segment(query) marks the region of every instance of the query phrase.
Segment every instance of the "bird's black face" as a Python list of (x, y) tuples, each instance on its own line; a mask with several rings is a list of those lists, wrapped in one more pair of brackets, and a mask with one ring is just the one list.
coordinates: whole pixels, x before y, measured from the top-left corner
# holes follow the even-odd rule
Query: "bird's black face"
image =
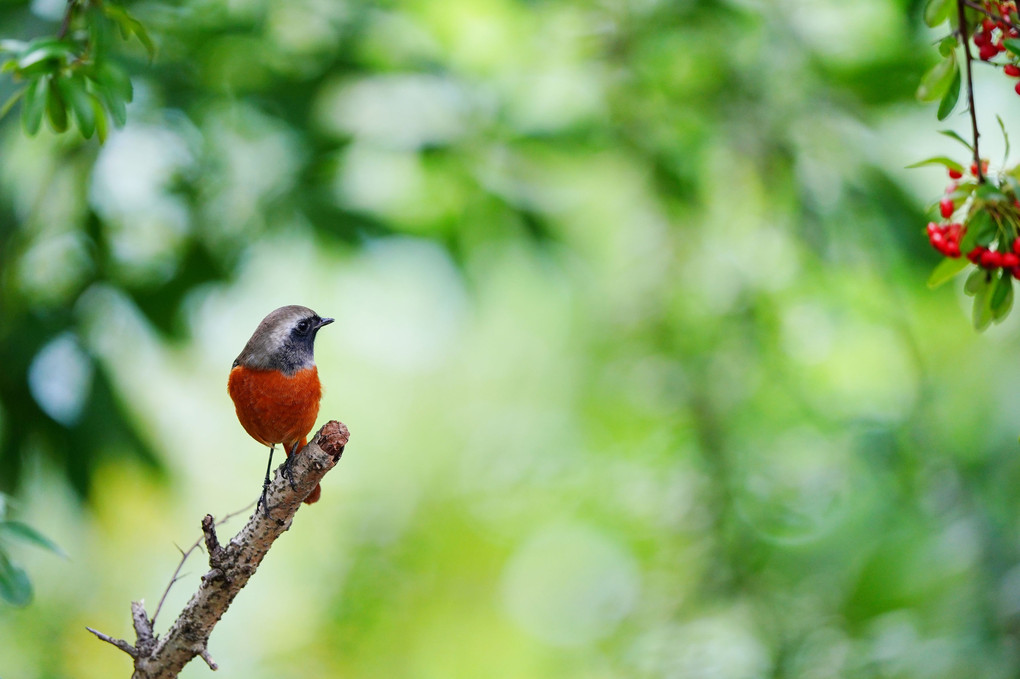
[(318, 330), (324, 326), (335, 321), (331, 318), (322, 318), (317, 315), (310, 315), (299, 320), (292, 326), (288, 336), (274, 356), (274, 362), (278, 368), (287, 374), (291, 374), (297, 370), (314, 365), (314, 340)]
[(306, 338), (313, 337), (320, 328), (333, 322), (333, 318), (322, 318), (316, 314), (302, 319), (295, 325), (291, 332), (291, 337), (293, 340), (300, 341)]

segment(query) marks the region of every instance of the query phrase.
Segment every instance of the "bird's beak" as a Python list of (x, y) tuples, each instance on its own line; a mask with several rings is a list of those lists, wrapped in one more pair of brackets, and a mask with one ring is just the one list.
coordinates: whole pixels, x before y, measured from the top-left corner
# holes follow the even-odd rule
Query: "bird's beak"
[(316, 330), (320, 328), (329, 324), (333, 323), (335, 319), (331, 318), (321, 318), (316, 326)]

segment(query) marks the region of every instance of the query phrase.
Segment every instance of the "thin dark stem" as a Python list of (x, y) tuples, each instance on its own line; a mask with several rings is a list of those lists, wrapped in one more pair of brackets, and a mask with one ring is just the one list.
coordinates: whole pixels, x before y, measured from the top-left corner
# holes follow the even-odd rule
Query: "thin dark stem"
[(984, 183), (985, 181), (978, 144), (979, 136), (975, 107), (975, 101), (973, 89), (972, 70), (972, 57), (970, 49), (965, 10), (968, 0), (957, 0), (958, 15), (960, 36), (964, 51), (967, 79), (967, 86), (968, 104), (972, 129), (974, 160), (978, 184)]
[(67, 0), (66, 8), (60, 28), (57, 35), (57, 39), (63, 39), (68, 32), (74, 11), (77, 4), (77, 0)]

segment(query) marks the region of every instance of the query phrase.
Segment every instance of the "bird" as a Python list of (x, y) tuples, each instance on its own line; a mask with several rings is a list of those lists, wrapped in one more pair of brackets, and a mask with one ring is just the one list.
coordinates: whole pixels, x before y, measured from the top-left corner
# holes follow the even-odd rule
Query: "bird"
[[(282, 444), (288, 457), (285, 474), (293, 454), (306, 445), (308, 435), (316, 421), (322, 389), (314, 359), (314, 343), (318, 330), (334, 322), (334, 318), (323, 318), (309, 308), (291, 304), (274, 310), (262, 320), (241, 352), (233, 362), (228, 379), (228, 392), (234, 404), (239, 423), (250, 436), (269, 449), (269, 459), (259, 504), (269, 516), (266, 500), (273, 454), (276, 444)], [(320, 499), (321, 487), (317, 485), (303, 501), (310, 505)]]

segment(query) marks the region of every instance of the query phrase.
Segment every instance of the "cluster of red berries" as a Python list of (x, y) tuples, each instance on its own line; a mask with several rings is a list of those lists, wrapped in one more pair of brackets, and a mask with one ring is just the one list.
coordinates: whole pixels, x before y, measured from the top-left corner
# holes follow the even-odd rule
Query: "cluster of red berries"
[[(1012, 252), (1001, 252), (989, 249), (983, 246), (976, 246), (966, 255), (969, 260), (980, 267), (991, 270), (1000, 268), (1009, 269), (1014, 277), (1020, 279), (1020, 237), (1014, 240)], [(960, 240), (966, 230), (965, 226), (957, 222), (941, 225), (929, 221), (927, 231), (931, 243), (934, 248), (947, 257), (958, 258), (962, 254), (959, 246)]]
[[(1012, 1), (1005, 2), (985, 2), (984, 6), (986, 11), (993, 16), (999, 17), (998, 21), (989, 17), (984, 19), (976, 28), (972, 38), (977, 49), (979, 58), (984, 61), (990, 61), (999, 54), (1008, 51), (1003, 41), (1007, 39), (1020, 37), (1020, 31), (1012, 19), (1016, 16), (1017, 8), (1016, 3)], [(1009, 77), (1020, 78), (1020, 65), (1012, 61), (1003, 66), (1003, 72)], [(1020, 95), (1020, 81), (1014, 89)]]

